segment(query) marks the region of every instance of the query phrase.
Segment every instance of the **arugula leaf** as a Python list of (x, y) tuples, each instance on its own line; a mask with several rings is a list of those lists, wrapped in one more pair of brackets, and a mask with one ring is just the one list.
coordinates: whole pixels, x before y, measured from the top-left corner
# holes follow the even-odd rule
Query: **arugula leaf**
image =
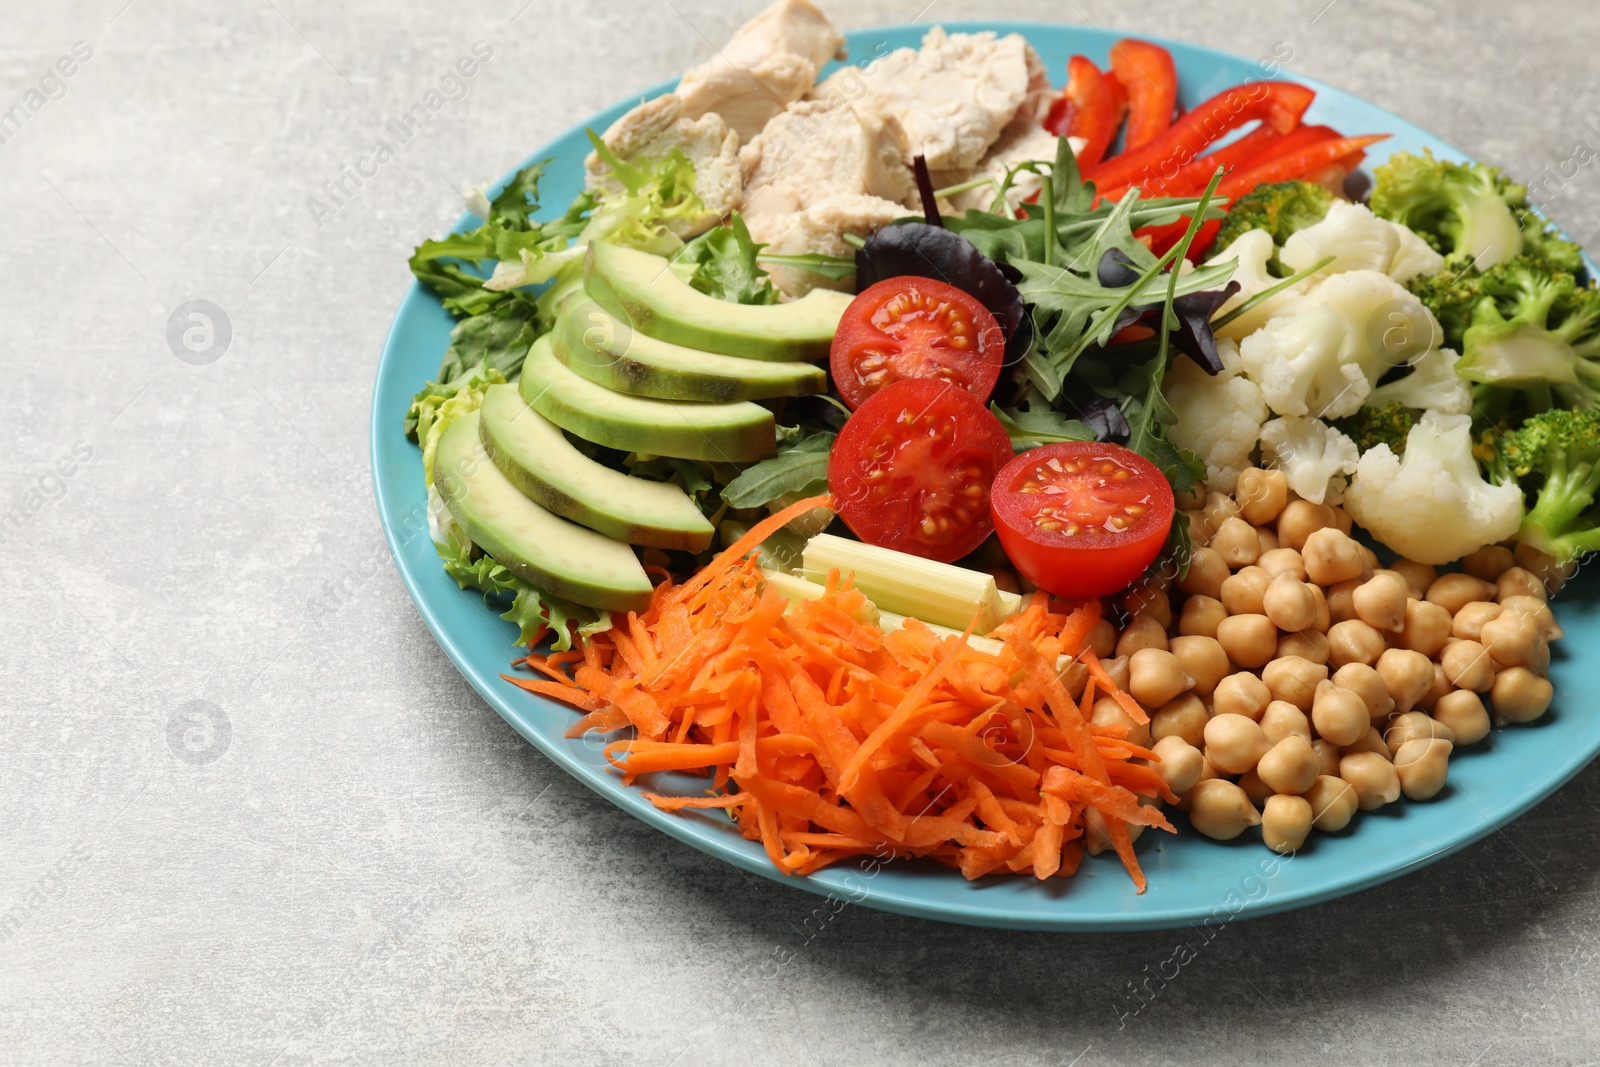
[(1046, 444), (1073, 441), (1088, 441), (1097, 439), (1096, 431), (1082, 421), (1067, 418), (1064, 414), (1047, 406), (1036, 408), (1003, 408), (992, 402), (990, 408), (1012, 439), (1014, 451), (1020, 452)]
[(735, 212), (727, 226), (714, 227), (690, 241), (672, 257), (672, 263), (693, 265), (694, 269), (688, 280), (693, 288), (716, 298), (739, 304), (767, 305), (776, 303), (779, 297), (764, 269), (758, 265), (759, 251), (764, 246), (754, 243), (743, 219)]
[(673, 457), (655, 456), (640, 461), (636, 454), (631, 454), (623, 460), (631, 475), (657, 481), (677, 481), (689, 495), (695, 496), (713, 487), (713, 482), (707, 474), (707, 466), (695, 461)]
[(780, 443), (778, 455), (748, 467), (721, 490), (722, 499), (731, 507), (743, 509), (763, 506), (785, 495), (806, 496), (826, 489), (829, 453), (836, 438), (832, 431), (820, 431), (800, 438), (786, 447)]
[[(822, 253), (784, 254), (773, 254), (758, 251), (757, 258), (761, 263), (804, 270), (837, 281), (841, 281), (857, 273), (854, 258), (827, 255)], [(761, 249), (767, 246), (756, 246)]]
[(483, 593), (486, 604), (510, 598), (511, 604), (500, 617), (519, 626), (519, 634), (516, 643), (531, 646), (548, 634), (554, 637), (552, 650), (565, 651), (571, 648), (574, 631), (582, 637), (611, 628), (610, 612), (581, 605), (538, 589), (486, 554), (472, 559), (473, 545), (449, 534), (445, 543), (434, 543), (444, 570), (462, 589), (473, 588)]
[(490, 217), (487, 221), (493, 221), (506, 230), (525, 231), (539, 228), (539, 224), (531, 218), (533, 212), (537, 210), (539, 205), (538, 184), (545, 167), (551, 160), (547, 159), (518, 171), (497, 196), (490, 201)]

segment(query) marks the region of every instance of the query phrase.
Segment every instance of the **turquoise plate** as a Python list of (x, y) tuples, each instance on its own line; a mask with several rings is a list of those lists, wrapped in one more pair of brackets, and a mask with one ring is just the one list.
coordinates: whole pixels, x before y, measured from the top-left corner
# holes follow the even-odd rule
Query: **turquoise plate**
[[(427, 533), (420, 453), (402, 434), (401, 423), (412, 394), (437, 371), (452, 321), (434, 297), (414, 284), (400, 304), (377, 371), (372, 414), (372, 464), (379, 513), (400, 574), (426, 623), (451, 661), (504, 719), (559, 766), (625, 811), (695, 848), (746, 870), (810, 892), (909, 915), (983, 926), (1055, 930), (1119, 930), (1174, 927), (1271, 913), (1332, 899), (1398, 877), (1479, 840), (1551, 794), (1600, 752), (1600, 718), (1584, 710), (1584, 664), (1573, 652), (1600, 636), (1592, 580), (1581, 580), (1561, 598), (1559, 616), (1567, 632), (1551, 671), (1558, 695), (1555, 707), (1536, 725), (1494, 731), (1491, 740), (1452, 759), (1449, 786), (1434, 802), (1400, 804), (1360, 817), (1344, 833), (1316, 836), (1301, 854), (1285, 862), (1266, 850), (1255, 833), (1223, 845), (1198, 837), (1180, 817), (1180, 834), (1147, 833), (1138, 844), (1150, 889), (1138, 896), (1114, 858), (1088, 859), (1074, 879), (988, 878), (970, 884), (955, 872), (930, 863), (830, 869), (808, 877), (786, 877), (774, 869), (760, 847), (710, 817), (665, 815), (606, 769), (596, 742), (563, 737), (574, 716), (568, 708), (517, 689), (500, 678), (515, 653), (513, 628), (443, 574)], [(1318, 82), (1294, 77), (1319, 91), (1308, 119), (1351, 133), (1392, 132), (1373, 154), (1376, 162), (1392, 151), (1430, 148), (1442, 157), (1465, 158), (1461, 152), (1382, 108)], [(1191, 105), (1247, 78), (1273, 76), (1263, 63), (1180, 42), (1164, 41), (1176, 59), (1184, 103)], [(949, 23), (948, 29), (1019, 31), (1034, 45), (1057, 78), (1074, 52), (1104, 62), (1113, 34), (1092, 28), (1031, 23)], [(543, 187), (546, 204), (559, 210), (582, 189), (585, 125), (602, 131), (631, 105), (630, 101), (595, 116), (530, 155), (524, 164), (554, 158)], [(917, 45), (926, 27), (897, 27), (849, 34), (851, 55), (865, 59), (888, 49)], [(662, 785), (693, 789), (688, 779)]]

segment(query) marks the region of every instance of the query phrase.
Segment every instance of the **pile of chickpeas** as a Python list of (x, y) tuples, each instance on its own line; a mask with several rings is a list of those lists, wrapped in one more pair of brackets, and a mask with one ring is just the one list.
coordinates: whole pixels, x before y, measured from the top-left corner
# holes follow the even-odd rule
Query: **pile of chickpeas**
[(1451, 752), (1484, 740), (1493, 725), (1531, 722), (1544, 714), (1552, 699), (1549, 643), (1563, 634), (1547, 605), (1548, 589), (1562, 577), (1548, 557), (1500, 545), (1479, 549), (1452, 574), (1406, 559), (1384, 569), (1373, 552), (1350, 536), (1351, 518), (1339, 508), (1297, 498), (1280, 471), (1249, 468), (1241, 474), (1234, 495), (1211, 492), (1185, 500), (1195, 552), (1185, 576), (1170, 586), (1148, 580), (1122, 598), (1129, 620), (1120, 633), (1103, 619), (1089, 641), (1118, 682), (1149, 711), (1150, 723), (1136, 724), (1114, 700), (1104, 697), (1093, 705), (1093, 722), (1126, 725), (1134, 742), (1151, 747), (1161, 758), (1156, 767), (1197, 831), (1216, 840), (1230, 840), (1259, 824), (1266, 846), (1282, 854), (1299, 850), (1312, 830), (1341, 831), (1356, 814), (1398, 801), (1431, 799), (1445, 786)]

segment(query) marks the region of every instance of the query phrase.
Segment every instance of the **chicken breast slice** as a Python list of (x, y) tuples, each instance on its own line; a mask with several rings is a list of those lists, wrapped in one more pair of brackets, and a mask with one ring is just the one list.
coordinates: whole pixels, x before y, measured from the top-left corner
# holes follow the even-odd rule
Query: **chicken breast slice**
[[(1054, 162), (1057, 149), (1057, 137), (1049, 132), (1024, 109), (1006, 128), (975, 168), (950, 171), (937, 171), (930, 174), (934, 188), (946, 188), (982, 178), (992, 179), (995, 185), (985, 185), (949, 196), (946, 201), (957, 213), (969, 210), (988, 211), (994, 202), (997, 186), (1012, 168), (1027, 161)], [(1013, 210), (1041, 188), (1040, 175), (1029, 170), (1018, 174), (1006, 194), (1007, 201)], [(1075, 152), (1081, 151), (1085, 142), (1078, 138), (1068, 138)]]
[[(691, 119), (686, 115), (682, 99), (670, 93), (638, 105), (612, 124), (601, 137), (608, 149), (624, 160), (659, 160), (679, 150), (695, 167), (695, 190), (706, 210), (696, 218), (674, 220), (670, 226), (679, 237), (687, 237), (709, 228), (741, 204), (743, 182), (739, 156), (739, 137), (720, 116), (710, 114)], [(611, 176), (609, 167), (592, 151), (585, 160), (588, 187), (615, 195), (623, 192), (622, 186)]]
[[(780, 217), (768, 218), (761, 233), (751, 232), (755, 240), (768, 246), (767, 250), (775, 254), (794, 255), (816, 252), (827, 255), (853, 257), (856, 249), (843, 238), (846, 233), (865, 236), (906, 215), (907, 207), (897, 202), (858, 193), (839, 192), (811, 202), (795, 212)], [(852, 291), (852, 278), (836, 280), (801, 269), (768, 264), (770, 277), (784, 295), (795, 299), (818, 287)]]
[(814, 85), (819, 70), (831, 59), (844, 57), (844, 37), (809, 0), (779, 0), (742, 26), (716, 57), (687, 71), (675, 90), (691, 119), (714, 113), (720, 115), (744, 142), (749, 140), (790, 103), (801, 99)]
[[(865, 96), (856, 106), (863, 111), (873, 111), (898, 120), (905, 130), (913, 153), (925, 156), (930, 170), (952, 170), (975, 167), (1026, 102), (1033, 109), (1048, 105), (1048, 72), (1018, 33), (999, 37), (993, 32), (949, 34), (938, 26), (926, 33), (921, 49), (899, 49), (868, 65), (857, 74), (867, 84)], [(814, 96), (836, 91), (835, 80), (845, 74), (841, 70), (824, 82)]]

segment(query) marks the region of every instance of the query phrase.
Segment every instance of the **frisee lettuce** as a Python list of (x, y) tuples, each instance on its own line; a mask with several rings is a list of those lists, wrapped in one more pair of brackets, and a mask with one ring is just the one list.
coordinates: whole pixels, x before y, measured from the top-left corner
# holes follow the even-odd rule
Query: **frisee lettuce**
[(519, 634), (516, 643), (531, 647), (548, 633), (553, 637), (553, 651), (564, 651), (571, 648), (574, 635), (587, 637), (610, 628), (613, 622), (608, 611), (586, 607), (539, 589), (518, 576), (486, 554), (473, 559), (471, 544), (452, 532), (435, 545), (445, 571), (463, 589), (472, 588), (482, 592), (486, 604), (503, 605), (508, 597), (510, 604), (499, 617), (518, 626)]

